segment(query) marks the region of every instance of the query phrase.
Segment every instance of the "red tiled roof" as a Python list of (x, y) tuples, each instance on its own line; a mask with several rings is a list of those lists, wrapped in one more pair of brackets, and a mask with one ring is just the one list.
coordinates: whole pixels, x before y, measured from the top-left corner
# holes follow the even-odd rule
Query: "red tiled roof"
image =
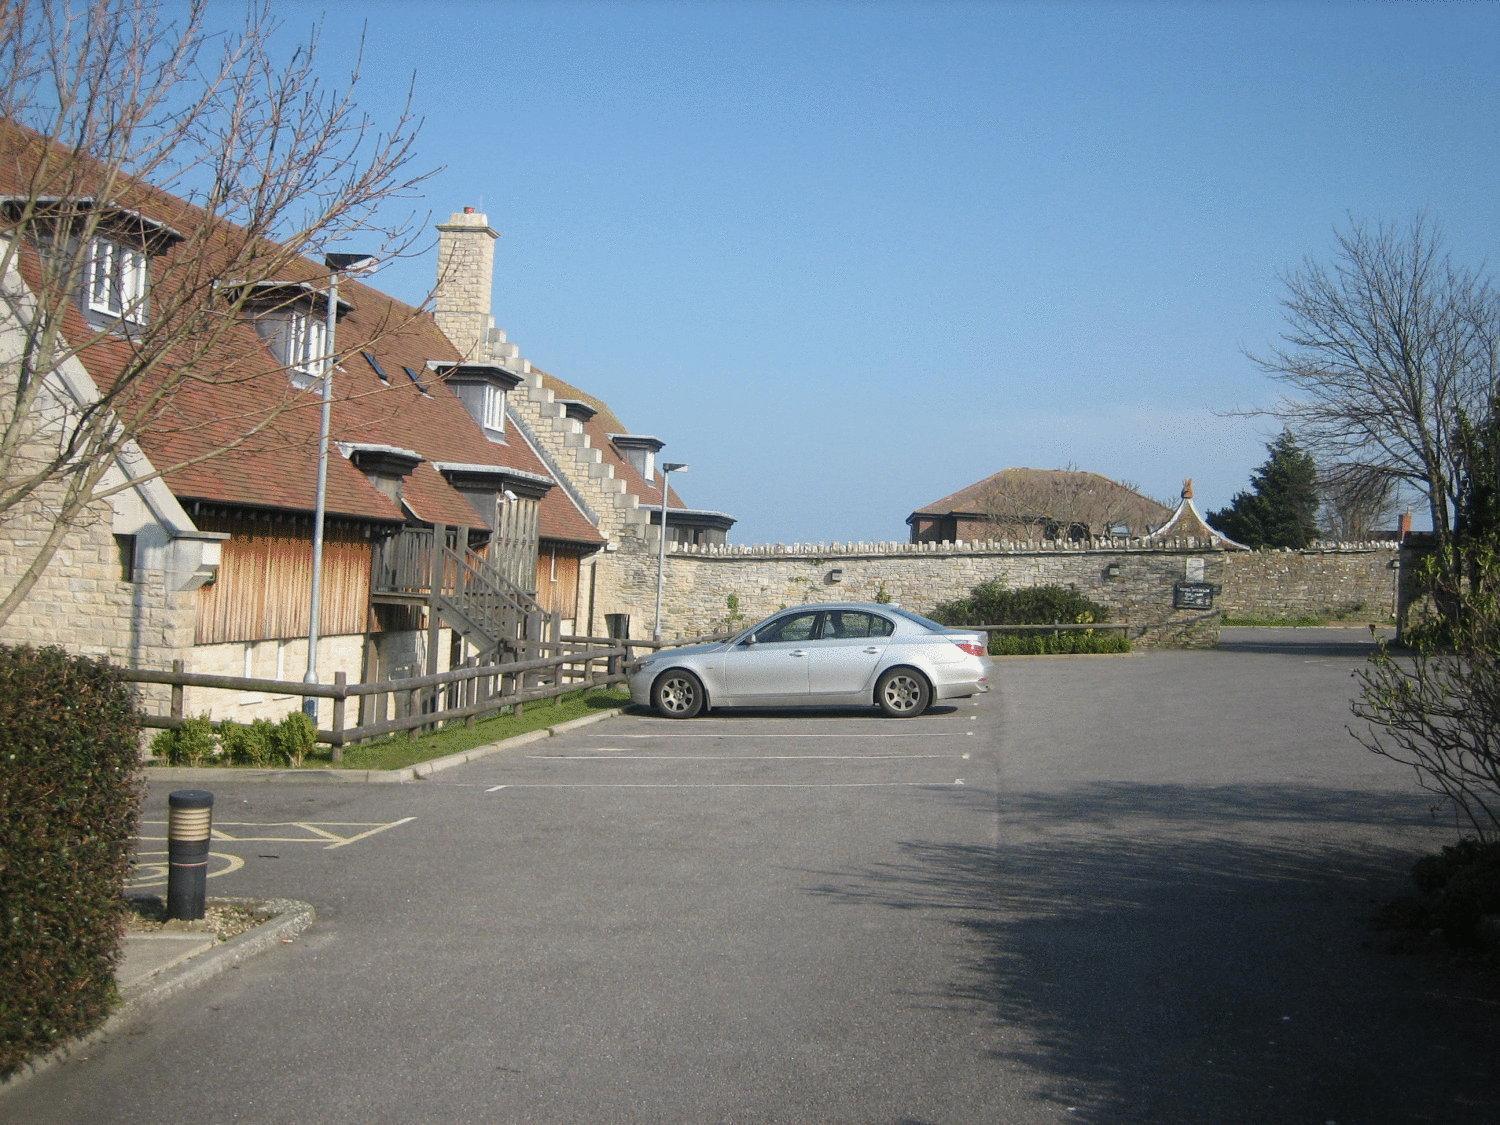
[[(982, 515), (985, 510), (985, 498), (999, 488), (1018, 489), (1050, 477), (1079, 478), (1081, 483), (1116, 494), (1131, 520), (1140, 522), (1144, 526), (1155, 526), (1167, 520), (1173, 514), (1170, 509), (1124, 485), (1099, 474), (1074, 470), (1046, 470), (1026, 468), (1007, 468), (913, 511), (910, 517), (958, 514)], [(1051, 513), (1036, 513), (1043, 517)]]
[[(317, 390), (297, 391), (248, 319), (226, 325), (215, 340), (188, 339), (171, 350), (166, 361), (205, 372), (206, 378), (182, 382), (141, 430), (140, 444), (179, 499), (309, 511), (314, 507), (320, 400)], [(546, 469), (522, 436), (510, 431), (504, 444), (491, 441), (456, 396), (427, 366), (429, 361), (456, 361), (461, 357), (429, 315), (354, 279), (341, 280), (339, 297), (354, 307), (338, 320), (337, 347), (345, 357), (335, 371), (331, 434), (332, 441), (379, 443), (411, 449), (426, 458), (405, 481), (403, 496), (410, 511), (423, 521), (485, 526), (485, 521), (432, 465), (433, 460), (492, 465), (547, 477)], [(330, 514), (377, 521), (400, 521), (406, 515), (345, 458), (333, 453), (328, 462), (327, 509)], [(247, 244), (244, 231), (216, 220), (188, 263), (173, 249), (152, 257), (152, 286), (169, 286), (179, 271), (203, 268), (222, 281), (230, 281), (236, 248)], [(129, 361), (133, 344), (121, 337), (97, 335), (72, 302), (65, 311), (64, 337), (89, 343), (77, 355), (100, 388), (114, 387)], [(185, 232), (204, 229), (204, 212), (180, 199), (139, 182), (123, 180), (109, 201)], [(24, 193), (41, 151), (39, 138), (21, 127), (0, 120), (0, 195)], [(603, 541), (556, 485), (540, 504), (543, 534), (590, 543)], [(256, 253), (283, 255), (276, 277), (327, 287), (323, 266), (268, 244), (256, 244)], [(34, 288), (40, 281), (37, 255), (27, 254), (21, 266)], [(369, 350), (389, 377), (384, 382), (360, 353)], [(405, 367), (418, 374), (421, 387), (405, 374)]]

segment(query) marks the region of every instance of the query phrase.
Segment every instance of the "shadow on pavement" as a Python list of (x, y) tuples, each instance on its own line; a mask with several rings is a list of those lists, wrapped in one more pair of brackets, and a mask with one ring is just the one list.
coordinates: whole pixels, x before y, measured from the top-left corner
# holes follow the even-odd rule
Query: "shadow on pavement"
[(1323, 656), (1367, 657), (1377, 649), (1377, 641), (1368, 629), (1341, 628), (1315, 629), (1268, 628), (1227, 628), (1222, 630), (1216, 648), (1218, 652), (1292, 655), (1308, 657)]
[[(872, 705), (868, 707), (748, 708), (713, 708), (704, 718), (758, 718), (822, 720), (842, 720), (853, 718), (884, 719), (882, 713)], [(948, 703), (934, 704), (917, 719), (951, 716), (962, 708)], [(650, 708), (632, 704), (625, 708), (629, 714), (645, 717), (660, 717)], [(893, 731), (899, 733), (907, 719), (890, 719)], [(681, 720), (688, 731), (692, 729), (693, 720)]]
[[(914, 841), (903, 844), (901, 860), (859, 871), (818, 873), (811, 894), (944, 918), (965, 933), (972, 953), (942, 994), (907, 997), (910, 1003), (977, 1010), (996, 1025), (993, 1053), (1036, 1076), (1039, 1098), (1081, 1120), (1500, 1120), (1499, 1066), (1491, 1046), (1500, 1000), (1495, 980), (1456, 965), (1378, 952), (1366, 922), (1379, 900), (1399, 891), (1416, 851), (1391, 847), (1391, 822), (1412, 821), (1411, 799), (1316, 788), (1260, 786), (1206, 789), (1110, 784), (1001, 800), (995, 847)], [(972, 790), (954, 798), (993, 817), (993, 795)]]

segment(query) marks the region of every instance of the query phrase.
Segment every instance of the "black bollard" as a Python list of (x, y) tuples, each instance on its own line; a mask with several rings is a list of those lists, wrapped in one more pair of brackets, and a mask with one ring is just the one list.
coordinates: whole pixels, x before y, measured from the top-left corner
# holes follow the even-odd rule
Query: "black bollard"
[(179, 790), (169, 794), (169, 866), (167, 896), (167, 915), (172, 920), (196, 920), (204, 918), (206, 902), (206, 880), (214, 795), (204, 790)]

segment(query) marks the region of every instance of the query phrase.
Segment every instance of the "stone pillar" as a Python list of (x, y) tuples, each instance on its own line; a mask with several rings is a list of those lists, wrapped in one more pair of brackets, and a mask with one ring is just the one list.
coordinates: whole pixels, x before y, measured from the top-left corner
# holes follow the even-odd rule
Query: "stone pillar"
[(500, 234), (488, 225), (487, 216), (466, 206), (462, 212), (453, 214), (448, 222), (436, 227), (440, 233), (437, 282), (435, 293), (435, 318), (439, 327), (467, 359), (483, 359), (493, 324), (491, 309), (494, 243)]

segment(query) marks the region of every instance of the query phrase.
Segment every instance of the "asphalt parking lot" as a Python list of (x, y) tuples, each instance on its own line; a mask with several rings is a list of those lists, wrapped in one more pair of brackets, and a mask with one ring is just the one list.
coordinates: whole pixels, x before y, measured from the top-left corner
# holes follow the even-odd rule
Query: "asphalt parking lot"
[(49, 1121), (192, 1115), (205, 1120), (815, 1120), (904, 1121), (1500, 1119), (1491, 1035), (1499, 1008), (1491, 982), (1462, 967), (1382, 953), (1365, 925), (1376, 901), (1401, 887), (1405, 866), (1452, 835), (1398, 769), (1357, 749), (1343, 728), (1359, 637), (1246, 633), (1220, 652), (997, 661), (992, 694), (906, 721), (855, 712), (716, 715), (685, 724), (629, 715), (403, 786), (221, 784), (215, 850), (241, 861), (212, 881), (210, 893), (297, 897), (316, 903), (320, 920), (305, 937), (151, 1013), (134, 1031), (0, 1099), (0, 1117)]

